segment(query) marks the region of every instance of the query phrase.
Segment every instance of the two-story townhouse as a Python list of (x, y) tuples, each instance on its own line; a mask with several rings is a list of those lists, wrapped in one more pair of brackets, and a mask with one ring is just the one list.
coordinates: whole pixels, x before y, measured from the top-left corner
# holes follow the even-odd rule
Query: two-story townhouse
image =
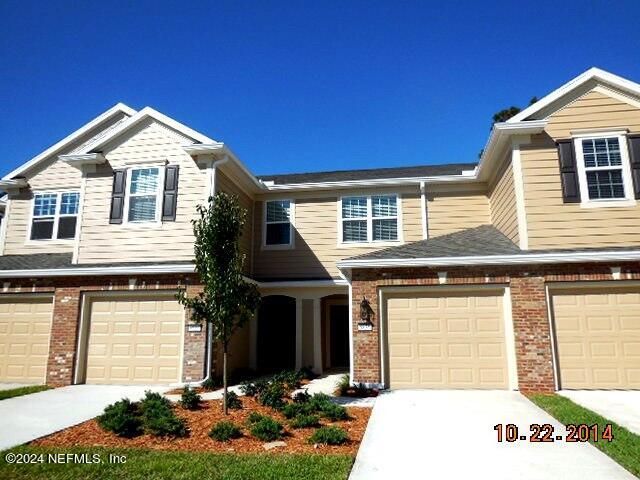
[(176, 289), (199, 290), (193, 267), (192, 223), (197, 207), (218, 190), (236, 195), (248, 214), (241, 242), (247, 277), (259, 285), (264, 300), (254, 319), (233, 339), (231, 367), (265, 370), (311, 366), (314, 370), (349, 369), (353, 381), (393, 388), (491, 388), (549, 391), (562, 388), (640, 388), (640, 138), (640, 85), (600, 70), (590, 69), (507, 121), (494, 126), (479, 163), (256, 176), (224, 145), (148, 107), (138, 112), (119, 104), (3, 178), (0, 187), (7, 192), (0, 244), (0, 382), (173, 384), (198, 381), (216, 372), (217, 360), (205, 326), (193, 324), (175, 299)]

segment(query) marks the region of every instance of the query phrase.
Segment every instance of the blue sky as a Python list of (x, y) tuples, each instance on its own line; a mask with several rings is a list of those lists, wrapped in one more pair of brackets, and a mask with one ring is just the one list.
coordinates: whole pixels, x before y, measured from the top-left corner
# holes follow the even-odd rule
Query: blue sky
[(493, 112), (509, 105), (525, 106), (533, 95), (542, 96), (593, 65), (640, 82), (640, 37), (637, 30), (640, 2), (490, 2), (381, 2), (377, 1), (227, 2), (110, 2), (37, 2), (6, 0), (0, 3), (0, 172), (2, 176), (119, 101), (138, 109), (148, 105), (230, 146), (256, 174), (474, 161), (487, 138)]

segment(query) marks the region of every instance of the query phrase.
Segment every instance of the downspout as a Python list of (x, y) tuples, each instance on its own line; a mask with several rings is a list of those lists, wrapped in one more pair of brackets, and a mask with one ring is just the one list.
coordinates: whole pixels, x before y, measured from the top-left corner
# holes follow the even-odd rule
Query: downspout
[[(199, 386), (210, 379), (212, 375), (213, 363), (213, 330), (211, 327), (210, 322), (207, 322), (206, 331), (206, 355), (207, 355), (205, 368), (205, 377), (201, 380), (197, 382), (188, 382), (192, 385)], [(225, 155), (222, 159), (212, 162), (211, 171), (210, 187), (209, 196), (214, 197), (216, 193), (216, 170), (218, 166), (226, 163), (229, 159), (228, 155)]]

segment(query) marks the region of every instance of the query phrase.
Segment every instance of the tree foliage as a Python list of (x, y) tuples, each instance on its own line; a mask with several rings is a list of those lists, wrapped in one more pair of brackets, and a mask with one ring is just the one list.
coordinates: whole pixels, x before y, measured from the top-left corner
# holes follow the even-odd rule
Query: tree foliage
[(201, 292), (189, 297), (185, 289), (181, 289), (178, 294), (178, 301), (191, 311), (191, 321), (209, 323), (214, 339), (220, 343), (223, 349), (223, 377), (225, 413), (226, 409), (227, 384), (226, 357), (230, 341), (234, 333), (248, 321), (259, 306), (260, 296), (257, 286), (245, 279), (243, 272), (245, 257), (240, 251), (239, 242), (247, 212), (239, 205), (237, 197), (219, 191), (209, 202), (207, 206), (198, 205), (197, 210), (200, 218), (193, 220), (195, 264), (195, 268), (203, 287)]

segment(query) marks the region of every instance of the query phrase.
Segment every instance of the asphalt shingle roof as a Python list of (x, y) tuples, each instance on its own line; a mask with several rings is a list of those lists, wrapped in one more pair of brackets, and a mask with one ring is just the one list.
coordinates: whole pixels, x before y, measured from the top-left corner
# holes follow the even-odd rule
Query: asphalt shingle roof
[(477, 163), (457, 163), (455, 164), (429, 165), (405, 167), (332, 171), (303, 173), (260, 175), (257, 178), (264, 181), (272, 181), (276, 184), (286, 184), (340, 181), (363, 180), (373, 180), (387, 178), (398, 178), (431, 176), (452, 175), (459, 175), (464, 171), (473, 170), (477, 165)]
[(93, 264), (72, 264), (72, 253), (45, 253), (43, 254), (11, 255), (0, 256), (0, 271), (7, 270), (29, 270), (52, 269), (86, 268), (97, 267), (140, 266), (189, 263), (189, 262), (166, 261), (162, 262), (117, 262)]

